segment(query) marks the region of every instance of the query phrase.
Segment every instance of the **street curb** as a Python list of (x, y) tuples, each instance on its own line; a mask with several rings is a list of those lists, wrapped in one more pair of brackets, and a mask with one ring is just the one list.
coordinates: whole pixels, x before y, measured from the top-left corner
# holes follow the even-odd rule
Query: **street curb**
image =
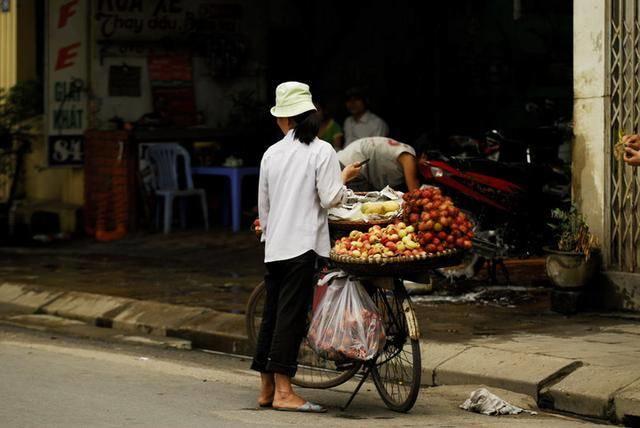
[(216, 311), (211, 309), (185, 306), (117, 297), (99, 294), (45, 289), (31, 285), (8, 283), (1, 283), (0, 288), (0, 304), (6, 304), (20, 308), (23, 312), (35, 314), (46, 314), (84, 321), (93, 325), (129, 331), (188, 340), (192, 342), (193, 346), (221, 352), (242, 353), (248, 355), (252, 352), (246, 335), (233, 333), (239, 325), (244, 330), (244, 316)]
[(74, 291), (62, 294), (55, 299), (42, 306), (38, 311), (46, 314), (80, 320), (95, 325), (101, 326), (109, 322), (113, 317), (121, 312), (127, 307), (137, 301), (133, 299), (102, 295)]
[(551, 383), (564, 377), (580, 366), (581, 362), (573, 360), (536, 354), (529, 354), (475, 346), (467, 349), (436, 367), (434, 380), (436, 385), (455, 384), (483, 384), (497, 387), (529, 395), (538, 401), (540, 390)]
[[(28, 285), (5, 283), (0, 284), (0, 304), (12, 305), (34, 314), (47, 314), (85, 321), (93, 325), (180, 339), (191, 341), (194, 347), (227, 353), (251, 355), (252, 350), (245, 332), (245, 317), (201, 307), (193, 307), (80, 292), (67, 292)], [(458, 343), (434, 343), (421, 341), (422, 369), (422, 386), (433, 386), (463, 384), (478, 384), (505, 389), (529, 395), (541, 406), (589, 417), (598, 412), (602, 418), (620, 419), (626, 415), (634, 415), (639, 412), (632, 410), (640, 400), (640, 382), (606, 397), (606, 403), (616, 402), (616, 406), (605, 413), (591, 410), (594, 402), (602, 404), (602, 398), (580, 394), (565, 395), (556, 408), (551, 398), (566, 385), (577, 383), (571, 376), (575, 373), (580, 376), (581, 361), (530, 353), (517, 352)]]
[(632, 371), (610, 367), (583, 366), (569, 376), (541, 391), (542, 402), (553, 409), (586, 416), (604, 419), (615, 419), (614, 397), (620, 392), (634, 382), (640, 380), (640, 370)]
[(46, 290), (36, 286), (3, 282), (0, 286), (0, 303), (9, 304), (29, 311), (38, 312), (41, 308), (64, 294), (64, 292), (55, 290)]

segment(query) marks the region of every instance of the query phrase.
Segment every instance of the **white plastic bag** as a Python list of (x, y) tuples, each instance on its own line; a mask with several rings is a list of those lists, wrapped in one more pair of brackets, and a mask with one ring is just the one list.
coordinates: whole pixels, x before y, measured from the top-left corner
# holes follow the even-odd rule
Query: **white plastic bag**
[(352, 280), (346, 276), (338, 276), (332, 275), (333, 280), (322, 300), (316, 309), (308, 333), (308, 341), (311, 347), (323, 358), (336, 361), (347, 359), (368, 360), (374, 357), (384, 345), (386, 338), (381, 317), (374, 303), (359, 282)]

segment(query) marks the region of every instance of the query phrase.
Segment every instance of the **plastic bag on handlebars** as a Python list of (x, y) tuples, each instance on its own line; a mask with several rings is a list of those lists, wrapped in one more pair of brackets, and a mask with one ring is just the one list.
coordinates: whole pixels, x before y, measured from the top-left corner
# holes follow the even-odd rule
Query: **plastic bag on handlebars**
[(384, 346), (386, 339), (382, 319), (374, 303), (361, 284), (345, 275), (334, 275), (327, 280), (334, 279), (315, 311), (310, 326), (308, 334), (308, 341), (311, 347), (324, 359), (339, 361), (346, 359), (368, 360), (374, 357)]

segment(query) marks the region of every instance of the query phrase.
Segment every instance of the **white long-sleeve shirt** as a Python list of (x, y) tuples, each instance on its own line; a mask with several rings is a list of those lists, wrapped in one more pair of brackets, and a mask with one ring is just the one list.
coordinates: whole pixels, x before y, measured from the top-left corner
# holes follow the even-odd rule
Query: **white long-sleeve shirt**
[(344, 147), (346, 147), (356, 140), (369, 137), (386, 137), (389, 133), (389, 128), (385, 121), (370, 111), (367, 111), (357, 120), (352, 116), (347, 117), (344, 124), (344, 132), (345, 138)]
[(341, 203), (346, 191), (342, 181), (340, 165), (335, 151), (330, 144), (317, 138), (308, 145), (295, 139), (291, 129), (283, 139), (270, 147), (263, 156), (260, 169), (258, 204), (260, 223), (263, 230), (262, 238), (265, 242), (265, 262), (269, 262), (291, 259), (313, 249), (320, 256), (329, 257), (330, 243), (327, 219), (327, 209)]

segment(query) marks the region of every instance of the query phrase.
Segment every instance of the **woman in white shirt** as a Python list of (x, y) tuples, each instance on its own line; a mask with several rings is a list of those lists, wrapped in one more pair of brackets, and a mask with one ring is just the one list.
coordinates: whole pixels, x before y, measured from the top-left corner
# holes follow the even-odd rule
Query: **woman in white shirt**
[(265, 281), (267, 296), (252, 369), (261, 371), (261, 392), (258, 402), (260, 406), (289, 411), (324, 412), (325, 408), (302, 399), (292, 390), (291, 379), (297, 371), (297, 357), (301, 341), (305, 333), (306, 319), (313, 295), (316, 256), (328, 257), (330, 248), (327, 218), (327, 208), (340, 204), (345, 195), (345, 183), (358, 175), (359, 169), (356, 164), (349, 165), (341, 172), (337, 155), (330, 144), (317, 138), (320, 123), (308, 86), (298, 82), (285, 82), (276, 87), (276, 105), (271, 111), (285, 137), (266, 151), (261, 162), (258, 203), (260, 223), (263, 231), (262, 238), (265, 243)]

